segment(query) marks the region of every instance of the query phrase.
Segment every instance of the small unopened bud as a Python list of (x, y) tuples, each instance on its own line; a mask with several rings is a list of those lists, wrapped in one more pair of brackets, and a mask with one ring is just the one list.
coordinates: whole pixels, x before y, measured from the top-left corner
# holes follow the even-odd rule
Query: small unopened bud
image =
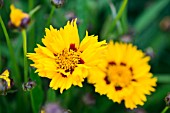
[(30, 17), (26, 17), (21, 20), (21, 24), (17, 27), (10, 21), (8, 23), (8, 27), (12, 29), (18, 28), (21, 29), (26, 28), (30, 22)]
[(4, 1), (2, 0), (0, 0), (0, 8), (2, 8), (4, 4)]
[(131, 35), (127, 34), (125, 35), (124, 35), (121, 37), (121, 41), (127, 43), (132, 42), (132, 38)]
[(93, 95), (89, 93), (88, 93), (84, 95), (83, 98), (83, 102), (87, 105), (93, 105), (97, 102), (96, 101)]
[(36, 86), (36, 82), (31, 80), (30, 79), (27, 83), (23, 83), (22, 86), (23, 90), (26, 91), (30, 91)]
[(58, 8), (64, 5), (65, 1), (66, 0), (51, 0), (51, 3), (57, 8)]
[(2, 79), (0, 79), (0, 95), (7, 95), (8, 91), (10, 90), (13, 85), (14, 87), (14, 84), (13, 79), (10, 79), (10, 86), (8, 86), (8, 84), (6, 80)]
[(6, 95), (7, 93), (8, 86), (7, 83), (4, 79), (0, 79), (0, 95)]
[(29, 14), (28, 14), (17, 8), (13, 5), (10, 6), (11, 11), (10, 16), (10, 21), (8, 22), (8, 26), (11, 28), (15, 28), (22, 29), (27, 27), (30, 21), (30, 17)]
[(170, 31), (170, 17), (169, 16), (164, 18), (163, 18), (160, 23), (160, 28), (164, 31)]
[(135, 33), (134, 29), (132, 29), (130, 28), (128, 32), (120, 37), (120, 41), (127, 43), (129, 43), (133, 41), (133, 37)]
[(170, 107), (170, 94), (169, 92), (165, 98), (166, 105)]
[(76, 18), (76, 16), (74, 12), (67, 12), (65, 16), (67, 20), (71, 21), (71, 20)]
[(9, 78), (9, 72), (10, 71), (6, 70), (0, 75), (0, 95), (6, 95), (7, 93), (11, 88), (14, 84), (13, 80)]
[(147, 56), (150, 56), (152, 60), (155, 56), (155, 55), (154, 51), (152, 47), (147, 47), (149, 48), (146, 48), (145, 52)]
[(70, 110), (66, 110), (63, 108), (57, 103), (48, 103), (41, 109), (41, 113), (71, 113), (71, 111)]

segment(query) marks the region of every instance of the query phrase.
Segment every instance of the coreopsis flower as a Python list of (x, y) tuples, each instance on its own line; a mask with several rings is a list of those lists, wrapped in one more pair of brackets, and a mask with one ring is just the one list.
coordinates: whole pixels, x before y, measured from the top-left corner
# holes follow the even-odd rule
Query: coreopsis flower
[(72, 21), (73, 22), (68, 21), (66, 26), (64, 28), (60, 28), (60, 30), (55, 29), (51, 26), (50, 25), (50, 29), (45, 28), (46, 35), (42, 40), (42, 41), (45, 46), (37, 45), (39, 47), (35, 48), (35, 53), (29, 53), (27, 56), (35, 63), (30, 66), (37, 68), (36, 72), (38, 72), (39, 76), (44, 77), (51, 79), (50, 86), (51, 87), (56, 91), (59, 87), (60, 89), (61, 94), (62, 93), (64, 89), (68, 89), (73, 85), (77, 85), (81, 87), (82, 87), (82, 83), (87, 76), (88, 74), (88, 69), (93, 67), (97, 65), (101, 60), (101, 57), (103, 57), (102, 51), (106, 48), (105, 47), (106, 42), (104, 41), (98, 42), (98, 37), (96, 36), (88, 36), (88, 32), (86, 32), (86, 35), (80, 44), (79, 38), (78, 29), (77, 30), (76, 20)]
[(137, 107), (137, 105), (143, 105), (146, 100), (146, 95), (150, 95), (155, 89), (157, 79), (152, 77), (152, 74), (148, 71), (150, 71), (150, 67), (148, 64), (149, 59), (150, 61), (150, 57), (145, 55), (141, 50), (137, 50), (137, 47), (132, 45), (133, 44), (117, 43), (113, 43), (111, 40), (107, 48), (106, 53), (106, 57), (104, 61), (100, 64), (99, 63), (98, 68), (93, 69), (93, 70), (88, 78), (89, 82), (94, 84), (95, 88), (95, 91), (101, 94), (106, 94), (108, 98), (114, 101), (115, 102), (121, 103), (123, 100), (126, 108), (128, 108), (132, 109)]
[(16, 6), (12, 5), (10, 7), (11, 11), (10, 16), (9, 26), (12, 27), (19, 28), (23, 28), (27, 27), (28, 23), (30, 22), (30, 18), (28, 14), (23, 12), (21, 12), (23, 11), (14, 7)]
[(11, 88), (11, 81), (9, 77), (9, 72), (10, 71), (6, 70), (0, 75), (0, 94), (6, 94), (6, 91)]

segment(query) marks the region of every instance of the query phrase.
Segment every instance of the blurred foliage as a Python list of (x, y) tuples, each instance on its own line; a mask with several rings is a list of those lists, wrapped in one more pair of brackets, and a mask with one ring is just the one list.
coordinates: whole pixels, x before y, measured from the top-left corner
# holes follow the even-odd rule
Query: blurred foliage
[[(170, 90), (170, 19), (163, 19), (170, 16), (170, 0), (129, 0), (127, 6), (121, 16), (115, 27), (111, 29), (111, 25), (115, 19), (114, 12), (117, 14), (122, 4), (123, 0), (66, 0), (63, 6), (54, 10), (51, 23), (54, 27), (59, 28), (65, 25), (67, 20), (74, 18), (78, 18), (78, 26), (81, 40), (83, 39), (86, 30), (91, 34), (99, 35), (99, 40), (107, 39), (107, 41), (111, 39), (118, 41), (124, 41), (131, 42), (146, 52), (148, 48), (152, 48), (153, 52), (148, 54), (153, 54), (150, 64), (151, 64), (151, 72), (156, 76), (158, 76), (158, 85), (155, 92), (150, 96), (147, 97), (148, 99), (144, 106), (140, 107), (150, 113), (159, 113), (165, 106), (164, 98)], [(112, 113), (110, 112), (119, 113), (134, 113), (135, 111), (126, 110), (123, 104), (114, 103), (105, 96), (101, 96), (97, 93), (94, 92), (94, 87), (84, 82), (85, 87), (81, 88), (73, 86), (62, 94), (49, 88), (48, 86), (49, 82), (47, 79), (38, 77), (31, 66), (29, 69), (29, 78), (37, 82), (37, 86), (30, 92), (24, 92), (22, 89), (22, 83), (17, 83), (19, 81), (14, 81), (18, 85), (13, 88), (18, 90), (14, 93), (10, 93), (6, 96), (0, 96), (0, 113), (38, 113), (43, 105), (47, 102), (58, 102), (66, 109), (70, 109), (74, 113)], [(40, 4), (40, 9), (35, 12), (32, 16), (30, 25), (27, 29), (28, 45), (28, 52), (33, 52), (36, 43), (40, 43), (44, 35), (44, 31), (45, 27), (49, 28), (46, 23), (48, 19), (51, 10), (53, 6), (51, 5), (50, 0), (4, 0), (4, 6), (0, 10), (0, 15), (1, 15), (9, 34), (13, 49), (15, 52), (15, 58), (19, 67), (21, 80), (23, 81), (23, 64), (22, 37), (20, 32), (16, 30), (12, 30), (7, 27), (8, 25), (10, 10), (9, 6), (13, 3), (17, 7), (28, 13)], [(10, 77), (15, 79), (14, 68), (10, 59), (10, 55), (2, 28), (0, 26), (0, 73), (7, 68), (11, 69)], [(82, 97), (89, 92), (94, 97), (95, 103), (91, 105), (86, 105)], [(116, 11), (113, 10), (114, 7)]]

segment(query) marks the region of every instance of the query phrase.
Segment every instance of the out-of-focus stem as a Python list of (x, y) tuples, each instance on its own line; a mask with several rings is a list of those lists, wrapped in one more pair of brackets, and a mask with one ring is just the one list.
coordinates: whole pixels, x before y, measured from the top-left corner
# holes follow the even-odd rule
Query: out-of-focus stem
[(37, 6), (29, 12), (29, 16), (31, 17), (42, 7), (39, 5)]
[(116, 24), (121, 17), (123, 13), (124, 9), (125, 10), (128, 0), (124, 0), (120, 8), (120, 10), (119, 10), (117, 15), (113, 21), (109, 30), (110, 33), (113, 29), (114, 29)]
[(27, 42), (26, 31), (24, 28), (22, 31), (23, 44), (23, 48), (24, 62), (24, 81), (27, 82), (28, 80), (28, 63), (26, 55), (27, 53)]
[(29, 0), (29, 4), (28, 2), (29, 6), (29, 11), (33, 8), (34, 0)]
[(169, 108), (167, 105), (162, 111), (161, 113), (166, 113), (166, 112)]
[(50, 23), (55, 10), (55, 6), (53, 6), (51, 10), (50, 14), (47, 21), (46, 27), (48, 27)]
[(18, 68), (14, 53), (10, 39), (7, 31), (3, 21), (0, 15), (0, 22), (5, 36), (6, 40), (10, 55), (11, 60), (14, 68), (14, 72), (15, 78), (14, 77), (15, 83), (16, 84), (17, 84), (22, 81), (19, 80), (21, 80), (20, 77), (19, 68)]
[[(111, 2), (109, 2), (109, 3), (112, 13), (113, 18), (114, 20), (117, 14), (116, 13), (116, 9), (113, 3)], [(116, 25), (118, 29), (119, 34), (122, 34), (123, 31), (122, 30), (121, 24), (119, 20), (117, 20)]]
[(170, 83), (169, 79), (170, 81), (170, 74), (161, 74), (159, 75), (154, 75), (158, 78), (158, 82), (161, 83)]

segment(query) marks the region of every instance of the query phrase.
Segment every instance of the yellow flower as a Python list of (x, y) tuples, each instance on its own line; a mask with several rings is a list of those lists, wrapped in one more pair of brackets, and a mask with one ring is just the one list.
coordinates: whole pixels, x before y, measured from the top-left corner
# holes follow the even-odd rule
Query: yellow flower
[(6, 70), (0, 75), (0, 79), (2, 79), (6, 81), (7, 83), (7, 88), (10, 88), (11, 87), (10, 82), (9, 76), (9, 72), (10, 71)]
[(10, 17), (11, 24), (15, 27), (24, 27), (28, 24), (30, 20), (29, 15), (23, 12), (21, 12), (23, 11), (14, 7), (16, 6), (12, 5), (10, 7), (11, 10)]
[(126, 108), (128, 108), (133, 109), (137, 107), (137, 105), (143, 105), (146, 100), (146, 95), (150, 95), (152, 93), (151, 92), (155, 91), (154, 86), (155, 88), (157, 79), (152, 77), (152, 74), (148, 71), (150, 71), (150, 67), (148, 64), (149, 59), (150, 61), (150, 57), (146, 56), (145, 55), (141, 50), (137, 50), (137, 47), (132, 45), (133, 44), (113, 43), (111, 40), (107, 48), (106, 53), (106, 57), (103, 63), (102, 63), (97, 66), (99, 67), (94, 69), (90, 76), (88, 76), (88, 80), (89, 82), (94, 84), (95, 88), (95, 91), (101, 94), (106, 94), (108, 98), (114, 101), (119, 103), (123, 101), (124, 101)]
[(85, 37), (80, 44), (78, 31), (76, 23), (76, 20), (75, 20), (71, 22), (68, 21), (67, 25), (63, 28), (60, 28), (60, 30), (55, 29), (51, 26), (50, 25), (50, 29), (45, 29), (46, 35), (42, 40), (42, 41), (45, 46), (45, 47), (42, 46), (38, 44), (36, 49), (35, 47), (35, 53), (29, 53), (27, 56), (35, 63), (30, 66), (37, 68), (36, 72), (38, 72), (39, 76), (44, 77), (51, 79), (50, 86), (51, 87), (56, 90), (60, 87), (60, 92), (62, 93), (64, 89), (68, 89), (73, 85), (77, 85), (81, 87), (85, 77), (87, 77), (88, 73), (88, 69), (95, 66), (99, 63), (102, 56), (102, 51), (103, 49), (104, 51), (106, 42), (104, 41), (98, 42), (98, 37), (96, 36), (88, 36), (88, 32), (86, 32), (86, 36)]

